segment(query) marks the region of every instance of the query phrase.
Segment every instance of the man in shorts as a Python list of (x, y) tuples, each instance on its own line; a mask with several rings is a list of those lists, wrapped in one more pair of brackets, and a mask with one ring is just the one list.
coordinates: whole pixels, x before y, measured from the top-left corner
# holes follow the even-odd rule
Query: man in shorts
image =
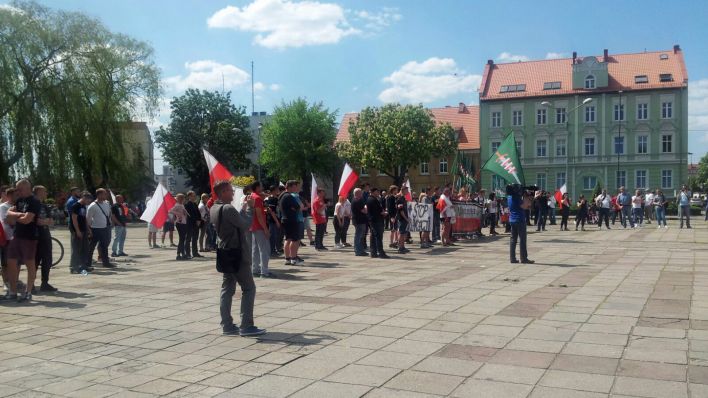
[[(32, 290), (36, 276), (36, 257), (39, 234), (37, 219), (41, 209), (41, 204), (32, 194), (32, 186), (28, 180), (22, 179), (16, 183), (17, 195), (15, 206), (8, 211), (8, 220), (10, 224), (15, 223), (14, 237), (8, 246), (7, 260), (8, 264), (8, 275), (10, 288), (6, 299), (15, 299), (19, 302), (32, 300)], [(17, 285), (21, 264), (25, 264), (27, 271), (27, 277), (26, 292), (18, 294)]]
[(298, 252), (300, 244), (300, 230), (298, 220), (298, 213), (301, 214), (301, 207), (297, 199), (292, 195), (299, 190), (299, 181), (291, 180), (286, 183), (286, 191), (281, 194), (279, 200), (279, 208), (281, 215), (283, 232), (286, 241), (284, 247), (286, 260), (285, 265), (301, 265), (305, 262), (298, 258)]
[(177, 247), (174, 243), (174, 239), (173, 235), (174, 235), (175, 226), (173, 216), (169, 214), (167, 219), (163, 226), (163, 229), (161, 237), (161, 243), (164, 248), (165, 244), (165, 239), (166, 235), (169, 235), (170, 247)]

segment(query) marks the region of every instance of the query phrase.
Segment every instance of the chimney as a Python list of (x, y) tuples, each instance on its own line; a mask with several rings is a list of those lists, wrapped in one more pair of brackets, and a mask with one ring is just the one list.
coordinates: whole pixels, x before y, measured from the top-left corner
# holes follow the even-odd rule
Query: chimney
[(460, 102), (458, 106), (458, 113), (465, 113), (467, 112), (467, 108), (464, 102)]
[(675, 54), (682, 50), (681, 49), (679, 45), (677, 44), (673, 46), (673, 50), (674, 54)]
[(495, 62), (491, 59), (490, 58), (487, 62), (488, 65), (493, 65), (494, 63)]
[(575, 51), (573, 51), (572, 56), (572, 63), (575, 64), (576, 62), (577, 56), (577, 52)]
[(608, 49), (604, 49), (603, 52), (603, 62), (607, 62), (608, 60)]

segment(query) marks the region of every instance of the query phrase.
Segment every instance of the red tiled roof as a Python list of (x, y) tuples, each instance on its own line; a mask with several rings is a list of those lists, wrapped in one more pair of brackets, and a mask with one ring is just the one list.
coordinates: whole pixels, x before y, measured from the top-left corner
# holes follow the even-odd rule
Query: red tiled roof
[[(438, 123), (449, 123), (459, 134), (459, 138), (458, 149), (465, 150), (479, 149), (479, 106), (474, 106), (461, 104), (460, 106), (451, 106), (439, 108), (429, 108)], [(349, 141), (349, 126), (351, 121), (358, 117), (358, 113), (346, 113), (343, 117), (338, 130), (336, 142)]]
[[(626, 54), (608, 55), (608, 87), (589, 90), (572, 88), (572, 79), (573, 59), (569, 58), (498, 64), (486, 63), (480, 90), (480, 100), (485, 100), (592, 93), (625, 90), (638, 90), (687, 87), (688, 79), (682, 50), (676, 45), (673, 50)], [(526, 90), (521, 92), (499, 93), (503, 85), (526, 84)], [(544, 83), (561, 81), (561, 89), (551, 90), (543, 90)], [(659, 74), (671, 73), (674, 81), (666, 82), (659, 82)], [(637, 75), (647, 75), (648, 83), (634, 83)], [(597, 61), (602, 61), (604, 56), (596, 56)], [(667, 59), (660, 59), (661, 55), (666, 55)]]

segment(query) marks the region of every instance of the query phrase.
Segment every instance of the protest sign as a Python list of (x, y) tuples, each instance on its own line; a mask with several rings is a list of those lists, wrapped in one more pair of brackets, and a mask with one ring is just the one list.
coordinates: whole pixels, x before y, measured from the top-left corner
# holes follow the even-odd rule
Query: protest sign
[(409, 232), (425, 232), (432, 231), (433, 219), (433, 204), (421, 204), (413, 202), (408, 202), (408, 214), (410, 219), (409, 228)]
[(455, 211), (455, 222), (452, 226), (452, 234), (469, 234), (481, 231), (481, 222), (484, 211), (485, 208), (476, 203), (466, 202), (453, 202), (453, 207)]

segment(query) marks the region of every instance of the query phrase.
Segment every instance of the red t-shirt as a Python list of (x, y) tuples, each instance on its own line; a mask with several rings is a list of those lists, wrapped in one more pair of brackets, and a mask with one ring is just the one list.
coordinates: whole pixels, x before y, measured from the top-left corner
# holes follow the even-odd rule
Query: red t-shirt
[(262, 227), (258, 221), (257, 215), (259, 212), (265, 216), (265, 212), (264, 201), (261, 195), (260, 195), (255, 192), (251, 194), (251, 197), (254, 201), (254, 211), (252, 223), (250, 231), (255, 231), (264, 230), (263, 225)]
[(325, 210), (326, 212), (326, 205), (323, 199), (317, 197), (312, 204), (312, 212), (313, 220), (315, 224), (324, 224), (327, 220)]

